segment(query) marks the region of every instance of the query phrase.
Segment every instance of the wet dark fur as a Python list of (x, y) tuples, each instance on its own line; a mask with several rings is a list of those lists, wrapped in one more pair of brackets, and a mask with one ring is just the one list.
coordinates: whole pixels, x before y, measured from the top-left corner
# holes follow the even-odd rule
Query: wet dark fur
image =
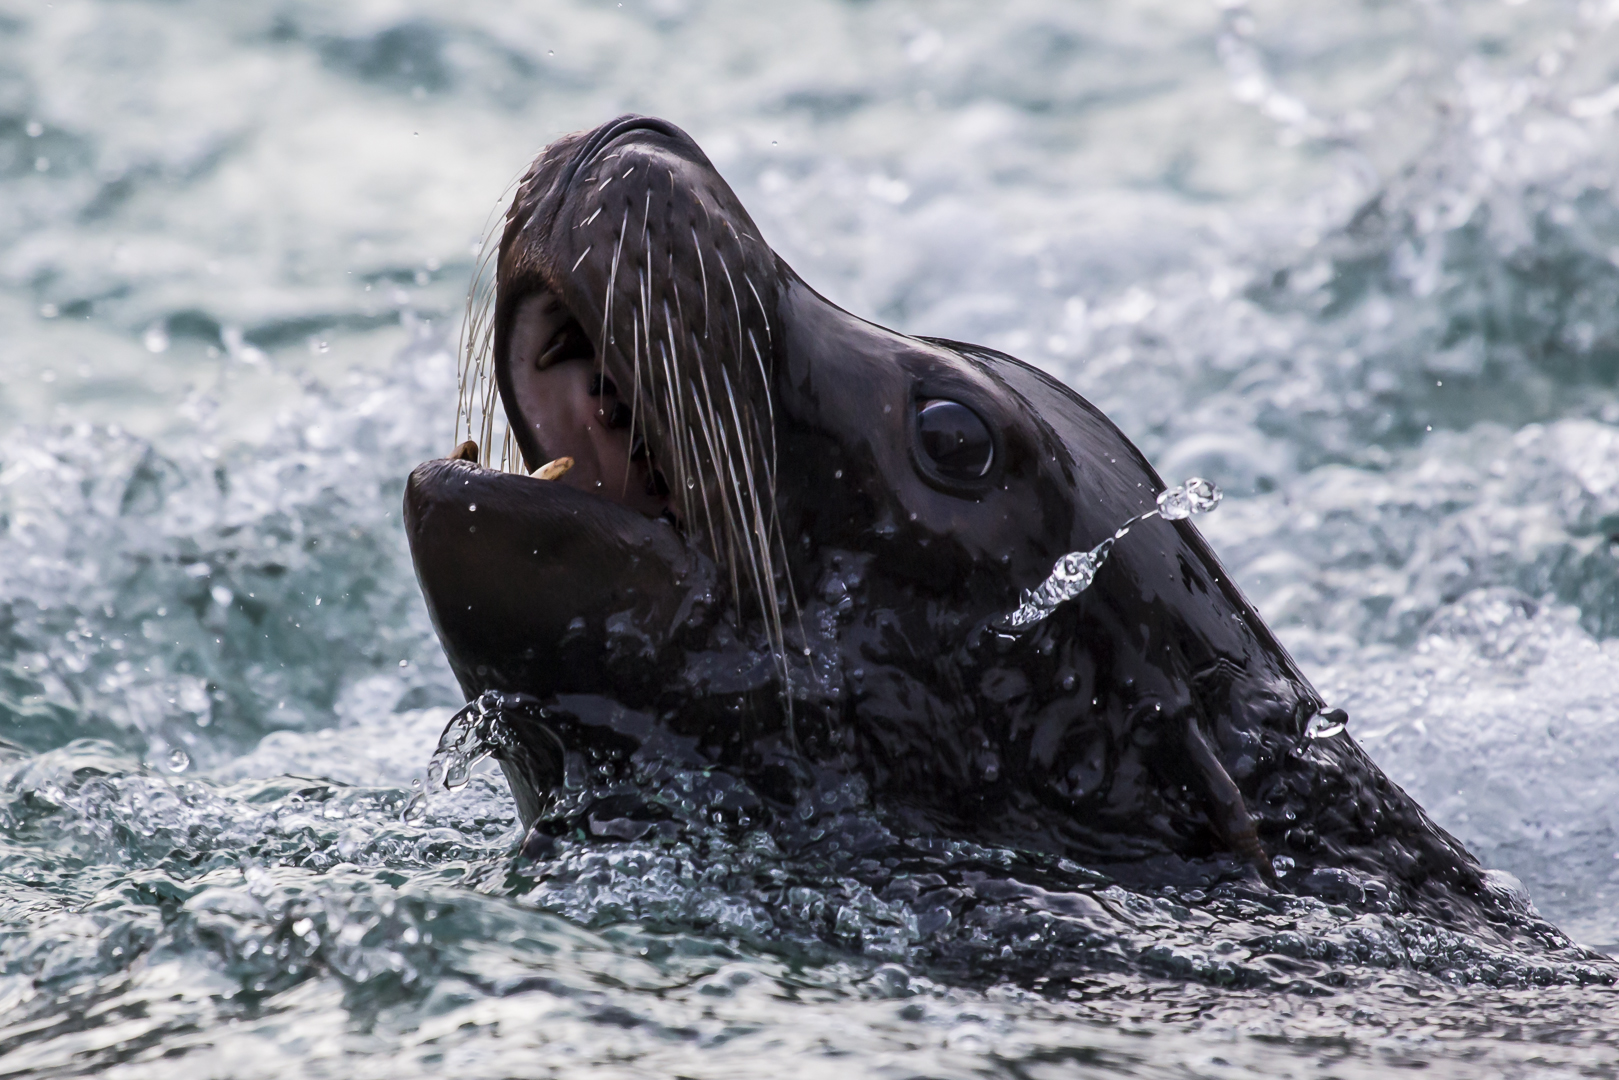
[[(1163, 484), (1135, 447), (1092, 405), (1052, 378), (1006, 355), (966, 344), (906, 337), (851, 317), (812, 291), (767, 246), (729, 188), (685, 133), (659, 120), (624, 118), (549, 146), (526, 175), (509, 213), (499, 256), (494, 362), (508, 397), (512, 310), (525, 295), (548, 288), (576, 315), (606, 373), (635, 400), (638, 421), (681, 506), (679, 529), (586, 493), (461, 461), (429, 461), (412, 474), (405, 507), (419, 578), (451, 664), (469, 699), (489, 690), (513, 693), (501, 756), (525, 821), (546, 829), (553, 791), (572, 767), (606, 777), (652, 755), (736, 776), (729, 813), (764, 820), (794, 814), (832, 779), (857, 776), (897, 832), (961, 837), (1068, 856), (1128, 880), (1195, 882), (1243, 876), (1284, 889), (1322, 868), (1349, 898), (1451, 918), (1490, 913), (1494, 904), (1477, 863), (1374, 765), (1347, 734), (1311, 741), (1305, 725), (1324, 705), (1189, 522), (1148, 521), (1118, 545), (1090, 590), (1014, 637), (991, 627), (1065, 552), (1088, 548), (1152, 504)], [(996, 431), (996, 465), (984, 484), (950, 487), (918, 467), (910, 418), (924, 396), (967, 402)], [(548, 457), (519, 421), (519, 446), (530, 468)], [(691, 436), (724, 419), (729, 441)], [(1294, 860), (1292, 874), (1272, 876), (1274, 857)]]

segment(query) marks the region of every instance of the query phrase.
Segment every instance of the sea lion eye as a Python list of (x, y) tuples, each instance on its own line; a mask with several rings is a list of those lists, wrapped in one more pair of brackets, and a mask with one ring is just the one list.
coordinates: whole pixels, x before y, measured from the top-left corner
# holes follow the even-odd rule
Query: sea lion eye
[(930, 399), (920, 402), (916, 420), (917, 441), (928, 464), (945, 480), (967, 482), (981, 479), (988, 474), (994, 459), (994, 442), (987, 424), (976, 412), (961, 403), (946, 399)]

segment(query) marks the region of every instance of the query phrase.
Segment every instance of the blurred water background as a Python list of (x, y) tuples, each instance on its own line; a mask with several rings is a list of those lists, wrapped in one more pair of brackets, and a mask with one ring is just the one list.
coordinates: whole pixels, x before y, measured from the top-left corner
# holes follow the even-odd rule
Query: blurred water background
[(451, 449), (458, 321), (486, 224), (533, 153), (553, 136), (632, 110), (669, 117), (695, 135), (785, 259), (838, 304), (901, 330), (983, 342), (1047, 367), (1102, 406), (1169, 476), (1215, 477), (1229, 498), (1202, 526), (1240, 583), (1377, 761), (1488, 864), (1521, 878), (1539, 911), (1589, 947), (1619, 949), (1619, 1), (1025, 0), (978, 2), (664, 0), (422, 3), (0, 1), (0, 738), (0, 1076), (574, 1075), (1201, 1076), (1615, 1075), (1613, 993), (1439, 939), (1341, 917), (1316, 900), (1255, 931), (1236, 914), (1098, 885), (1087, 925), (1129, 961), (1064, 994), (929, 967), (930, 935), (959, 933), (836, 873), (789, 887), (765, 837), (674, 850), (639, 843), (568, 846), (540, 878), (507, 873), (516, 824), (498, 772), (431, 800), (424, 821), (398, 819), (458, 698), (420, 603), (400, 528), (399, 499), (410, 466)]

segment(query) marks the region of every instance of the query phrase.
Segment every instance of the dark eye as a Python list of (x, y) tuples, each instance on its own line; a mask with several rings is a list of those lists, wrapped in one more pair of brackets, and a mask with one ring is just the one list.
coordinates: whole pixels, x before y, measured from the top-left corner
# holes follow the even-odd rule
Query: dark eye
[(917, 416), (917, 437), (921, 452), (937, 473), (946, 480), (969, 481), (981, 479), (989, 472), (994, 458), (994, 443), (988, 427), (979, 415), (961, 403), (945, 399), (932, 399), (921, 402)]

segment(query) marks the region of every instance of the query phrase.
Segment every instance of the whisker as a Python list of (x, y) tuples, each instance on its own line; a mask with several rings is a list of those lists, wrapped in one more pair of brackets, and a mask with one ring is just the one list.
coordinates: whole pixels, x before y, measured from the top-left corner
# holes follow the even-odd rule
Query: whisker
[(604, 297), (602, 322), (600, 331), (597, 364), (598, 370), (605, 373), (607, 346), (614, 341), (610, 333), (613, 304), (616, 288), (616, 282), (627, 226), (628, 209), (626, 208), (616, 244)]
[(695, 253), (697, 257), (703, 294), (704, 325), (703, 332), (704, 340), (709, 336), (709, 317), (708, 313), (710, 304), (709, 289), (705, 263), (702, 253), (702, 246), (698, 238), (694, 227), (691, 231)]
[(480, 235), (476, 266), (468, 293), (459, 343), (457, 409), (452, 436), (455, 443), (478, 435), (479, 463), (488, 466), (494, 452), (492, 435), (497, 417), (505, 431), (501, 454), (502, 468), (515, 449), (503, 411), (498, 408), (498, 396), (492, 371), (495, 297), (497, 292), (500, 245), (497, 238), (510, 219), (510, 198), (528, 173), (528, 167), (515, 171), (493, 204)]
[(750, 276), (744, 270), (743, 277), (760, 311), (768, 341), (773, 339), (768, 312)]
[(774, 563), (771, 551), (770, 532), (758, 492), (748, 438), (738, 409), (737, 396), (728, 372), (722, 368), (721, 373), (724, 380), (741, 461), (747, 485), (747, 497), (752, 507), (738, 506), (743, 513), (751, 508), (752, 528), (748, 546), (756, 585), (760, 590), (760, 598), (771, 644), (780, 656), (785, 653), (774, 573), (766, 570), (767, 563), (773, 571)]
[[(732, 503), (729, 490), (724, 486), (725, 471), (729, 469), (732, 486), (736, 486), (734, 460), (729, 454), (724, 429), (719, 423), (708, 384), (706, 368), (698, 364), (697, 370), (702, 392), (699, 402), (701, 410), (700, 420), (705, 438), (709, 445), (710, 459), (720, 485), (719, 496), (725, 519), (725, 546), (729, 556), (727, 560), (733, 585), (733, 595), (739, 604), (741, 600), (740, 581), (737, 556), (741, 537), (735, 513), (741, 507)], [(695, 383), (692, 389), (695, 397), (697, 388)]]
[[(724, 534), (712, 507), (709, 487), (705, 482), (698, 486), (703, 509), (704, 531), (713, 558), (717, 566), (731, 574), (733, 596), (736, 595), (737, 581), (732, 564), (723, 557), (720, 546)], [(700, 458), (700, 448), (697, 442), (698, 427), (695, 425), (687, 431), (694, 462)]]
[(716, 256), (724, 273), (735, 311), (737, 326), (737, 343), (739, 347), (743, 335), (742, 312), (737, 292), (732, 279), (728, 265), (724, 258), (723, 253), (716, 251)]

